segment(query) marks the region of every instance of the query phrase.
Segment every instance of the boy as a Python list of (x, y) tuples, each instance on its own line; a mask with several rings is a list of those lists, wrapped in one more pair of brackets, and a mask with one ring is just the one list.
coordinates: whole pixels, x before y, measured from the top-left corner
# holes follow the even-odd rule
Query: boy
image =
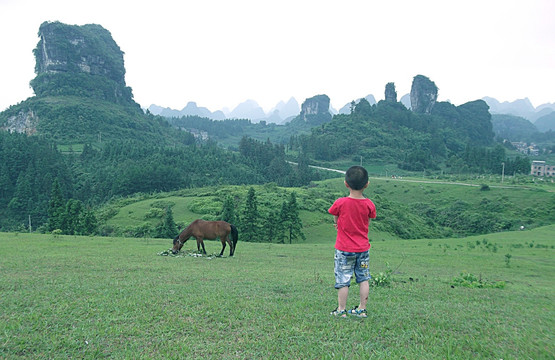
[[(334, 225), (338, 231), (335, 246), (335, 263), (334, 267), (335, 277), (335, 287), (338, 291), (338, 306), (330, 315), (345, 317), (349, 314), (361, 317), (367, 317), (366, 305), (369, 293), (369, 251), (370, 245), (368, 237), (368, 231), (370, 219), (376, 218), (376, 208), (372, 201), (363, 195), (363, 191), (369, 185), (367, 170), (360, 166), (353, 166), (347, 170), (345, 177), (345, 184), (350, 192), (349, 196), (337, 199), (328, 211), (334, 218)], [(347, 311), (346, 305), (350, 283), (354, 271), (360, 290), (360, 300), (359, 305)]]

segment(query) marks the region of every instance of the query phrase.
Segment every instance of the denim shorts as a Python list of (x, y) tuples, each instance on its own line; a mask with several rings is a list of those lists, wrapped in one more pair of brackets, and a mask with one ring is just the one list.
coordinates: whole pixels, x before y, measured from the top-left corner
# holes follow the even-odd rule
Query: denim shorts
[(367, 251), (358, 253), (346, 252), (335, 249), (334, 265), (335, 279), (335, 288), (338, 289), (350, 285), (351, 280), (354, 272), (357, 284), (371, 279), (369, 271), (369, 252)]

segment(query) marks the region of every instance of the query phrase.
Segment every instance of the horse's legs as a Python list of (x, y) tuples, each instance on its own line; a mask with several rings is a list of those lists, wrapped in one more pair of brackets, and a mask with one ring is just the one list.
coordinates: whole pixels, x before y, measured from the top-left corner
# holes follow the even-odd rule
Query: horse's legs
[(228, 235), (227, 237), (226, 235), (226, 240), (230, 247), (230, 255), (229, 255), (230, 257), (233, 256), (235, 248), (234, 247), (233, 243)]
[(226, 245), (226, 239), (227, 238), (223, 237), (220, 239), (222, 244), (222, 249), (219, 255), (221, 257), (223, 255)]
[(200, 251), (200, 246), (202, 246), (202, 250), (203, 254), (207, 255), (206, 254), (206, 252), (203, 240), (203, 238), (201, 237), (197, 239), (197, 246), (199, 253)]
[(229, 244), (230, 249), (230, 253), (229, 255), (230, 257), (233, 256), (234, 252), (234, 247), (232, 242), (228, 235), (225, 236), (221, 238), (222, 248), (221, 252), (219, 256), (222, 256), (226, 247), (226, 243)]
[[(197, 242), (197, 252), (200, 253), (201, 251), (201, 243), (202, 245), (203, 251), (204, 249), (203, 238), (201, 237), (197, 237), (195, 238)], [(206, 254), (205, 250), (204, 253), (205, 254)]]

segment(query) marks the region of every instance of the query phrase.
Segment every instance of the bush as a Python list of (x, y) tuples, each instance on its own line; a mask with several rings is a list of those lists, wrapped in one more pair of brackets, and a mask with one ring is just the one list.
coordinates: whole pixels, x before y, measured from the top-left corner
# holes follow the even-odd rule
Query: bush
[(489, 282), (483, 279), (481, 275), (478, 277), (470, 273), (461, 272), (459, 277), (454, 278), (451, 283), (451, 287), (453, 288), (457, 286), (461, 287), (476, 288), (505, 288), (505, 282), (503, 281)]

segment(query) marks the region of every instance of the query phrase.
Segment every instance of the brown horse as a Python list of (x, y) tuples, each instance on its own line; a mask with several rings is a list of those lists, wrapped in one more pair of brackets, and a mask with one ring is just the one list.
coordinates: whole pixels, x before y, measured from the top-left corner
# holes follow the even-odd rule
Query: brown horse
[(212, 240), (219, 238), (223, 246), (219, 256), (222, 256), (227, 242), (230, 247), (230, 256), (233, 256), (238, 239), (238, 232), (235, 226), (224, 221), (207, 221), (200, 219), (194, 221), (177, 236), (174, 238), (173, 243), (172, 253), (175, 254), (179, 252), (185, 243), (190, 237), (194, 237), (197, 242), (197, 248), (199, 252), (202, 245), (202, 251), (205, 255), (206, 252), (203, 240), (205, 239)]

